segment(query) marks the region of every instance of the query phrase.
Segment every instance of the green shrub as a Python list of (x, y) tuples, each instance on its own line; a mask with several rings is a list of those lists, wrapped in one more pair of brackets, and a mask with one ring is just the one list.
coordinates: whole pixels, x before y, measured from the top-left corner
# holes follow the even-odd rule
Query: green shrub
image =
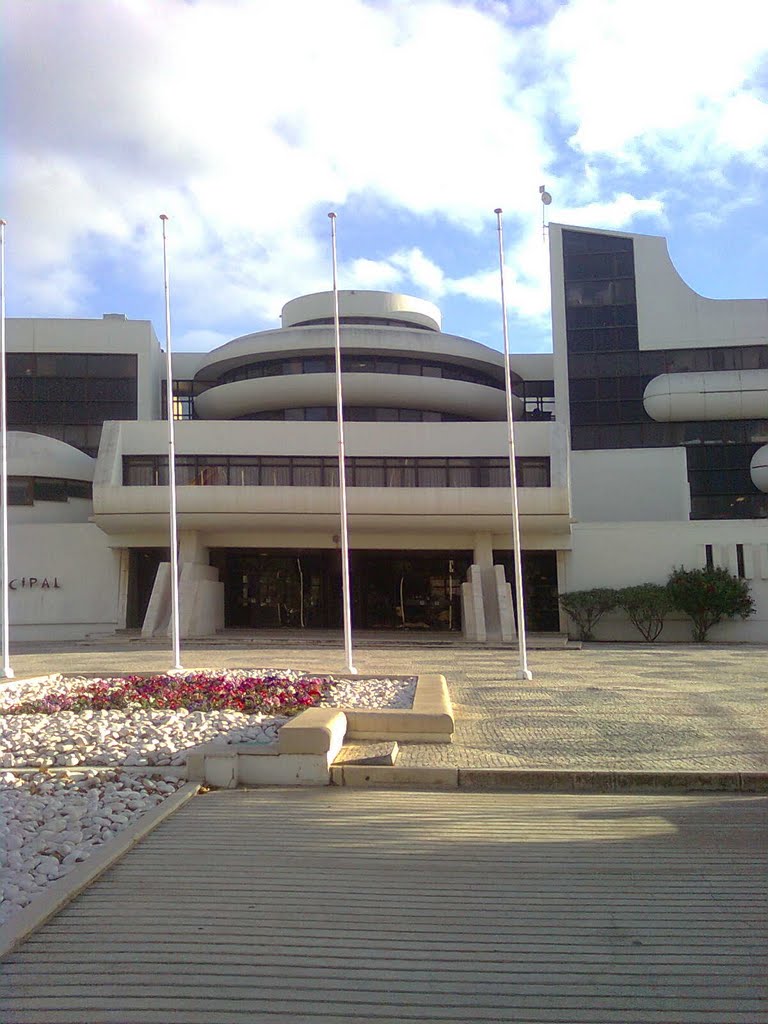
[(618, 590), (617, 605), (625, 611), (631, 622), (648, 642), (654, 642), (662, 632), (666, 616), (673, 607), (670, 593), (667, 587), (659, 584), (646, 583)]
[(559, 596), (560, 604), (574, 622), (578, 628), (578, 639), (587, 641), (594, 639), (593, 631), (600, 618), (607, 612), (616, 607), (617, 601), (617, 591), (609, 588), (595, 588), (595, 589), (565, 593)]
[(748, 582), (733, 575), (723, 568), (711, 567), (687, 570), (682, 566), (671, 571), (667, 586), (673, 606), (687, 615), (693, 622), (693, 641), (704, 642), (711, 627), (728, 618), (739, 616), (744, 619), (755, 612), (754, 601), (750, 595)]

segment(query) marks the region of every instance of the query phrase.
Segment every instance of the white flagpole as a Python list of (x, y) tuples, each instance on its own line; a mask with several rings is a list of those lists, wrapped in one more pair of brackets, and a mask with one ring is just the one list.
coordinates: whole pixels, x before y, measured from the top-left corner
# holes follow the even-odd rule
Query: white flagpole
[(0, 479), (0, 493), (2, 548), (2, 666), (0, 678), (15, 678), (10, 664), (9, 645), (9, 608), (8, 495), (7, 432), (6, 371), (6, 322), (5, 299), (5, 220), (0, 220), (0, 363), (0, 440), (1, 456)]
[(515, 454), (514, 426), (513, 415), (506, 298), (505, 293), (503, 233), (502, 228), (502, 209), (498, 208), (494, 211), (497, 217), (504, 354), (504, 365), (510, 480), (515, 576), (516, 608), (516, 618), (519, 652), (519, 663), (518, 678), (530, 680), (533, 676), (527, 664), (526, 632), (519, 519), (519, 511)]
[(351, 615), (351, 590), (345, 460), (341, 359), (340, 325), (337, 274), (336, 233), (336, 214), (332, 212), (328, 214), (331, 223), (331, 236), (335, 345), (336, 392), (340, 502), (342, 574), (344, 643), (346, 669), (351, 674), (357, 674), (357, 670), (353, 665)]
[(163, 214), (159, 216), (162, 222), (164, 288), (165, 310), (167, 385), (168, 453), (168, 481), (170, 493), (170, 546), (171, 568), (171, 614), (174, 669), (181, 671), (179, 629), (179, 578), (175, 457), (175, 424), (174, 415), (169, 283), (166, 230), (167, 215)]

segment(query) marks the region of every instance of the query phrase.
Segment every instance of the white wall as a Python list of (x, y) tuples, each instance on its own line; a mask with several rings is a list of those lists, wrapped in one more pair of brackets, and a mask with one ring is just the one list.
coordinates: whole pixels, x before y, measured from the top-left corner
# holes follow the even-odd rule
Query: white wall
[[(120, 553), (109, 548), (105, 534), (97, 526), (87, 523), (59, 524), (19, 525), (11, 526), (9, 546), (11, 582), (16, 581), (10, 593), (10, 640), (50, 640), (82, 637), (92, 632), (112, 633), (117, 626)], [(38, 582), (30, 587), (30, 578)]]
[(674, 448), (580, 451), (571, 453), (571, 491), (572, 513), (575, 520), (585, 522), (688, 521), (690, 503), (685, 448)]
[[(572, 526), (572, 551), (565, 555), (561, 592), (588, 589), (601, 586), (619, 588), (647, 582), (665, 583), (674, 567), (696, 568), (704, 566), (704, 546), (711, 543), (715, 548), (717, 561), (733, 571), (727, 552), (737, 544), (744, 544), (752, 595), (757, 605), (756, 614), (745, 621), (738, 619), (716, 626), (710, 634), (712, 640), (768, 642), (768, 534), (765, 523), (758, 521), (702, 521), (683, 523), (579, 523)], [(602, 619), (595, 631), (596, 639), (642, 641), (641, 636), (624, 616), (615, 615)], [(670, 617), (662, 635), (661, 640), (691, 640), (690, 622), (676, 614)]]
[(634, 242), (639, 337), (640, 349), (679, 348), (731, 345), (751, 345), (765, 343), (768, 336), (768, 302), (764, 300), (719, 300), (700, 296), (681, 278), (670, 257), (665, 237), (632, 235)]

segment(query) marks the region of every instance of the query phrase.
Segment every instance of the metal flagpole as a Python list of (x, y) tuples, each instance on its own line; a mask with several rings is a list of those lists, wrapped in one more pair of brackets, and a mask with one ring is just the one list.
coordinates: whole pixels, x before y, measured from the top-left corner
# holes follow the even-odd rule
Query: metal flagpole
[(332, 212), (328, 214), (331, 223), (331, 240), (333, 287), (335, 346), (336, 392), (340, 501), (343, 613), (345, 660), (347, 671), (351, 674), (357, 674), (357, 670), (353, 665), (351, 619), (351, 588), (349, 554), (348, 525), (343, 410), (339, 305), (337, 277), (336, 230), (336, 214)]
[(168, 455), (168, 479), (170, 494), (170, 544), (171, 566), (171, 615), (174, 670), (181, 670), (179, 630), (179, 576), (175, 455), (175, 424), (174, 415), (169, 284), (166, 230), (167, 215), (163, 214), (159, 216), (162, 222), (166, 347), (167, 383)]
[(0, 678), (15, 678), (10, 664), (9, 645), (9, 602), (8, 497), (7, 432), (6, 369), (6, 324), (5, 301), (5, 221), (0, 219), (0, 364), (0, 441), (1, 455), (0, 478), (0, 493), (2, 548), (2, 667)]
[(529, 680), (533, 678), (527, 664), (526, 634), (519, 518), (519, 513), (512, 400), (506, 299), (505, 294), (503, 234), (502, 225), (502, 209), (498, 208), (494, 211), (497, 218), (504, 354), (505, 389), (508, 436), (508, 442), (514, 554), (516, 605), (516, 620), (519, 650), (519, 663), (518, 678)]

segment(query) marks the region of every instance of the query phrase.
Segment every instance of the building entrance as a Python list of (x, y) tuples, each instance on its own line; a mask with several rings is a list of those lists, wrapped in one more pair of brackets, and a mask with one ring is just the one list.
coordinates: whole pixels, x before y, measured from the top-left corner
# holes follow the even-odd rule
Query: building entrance
[(260, 552), (246, 549), (211, 552), (211, 564), (216, 566), (225, 585), (225, 625), (230, 628), (333, 628), (341, 624), (341, 570), (340, 557), (338, 551), (276, 551)]
[[(217, 567), (225, 587), (225, 625), (229, 628), (340, 628), (342, 624), (341, 571), (340, 553), (336, 550), (276, 550), (229, 549), (211, 551), (211, 564)], [(471, 552), (357, 551), (351, 552), (352, 600), (353, 628), (376, 630), (436, 630), (456, 632), (461, 630), (461, 588), (472, 560)]]
[(129, 577), (126, 616), (126, 627), (130, 629), (141, 629), (154, 585), (159, 565), (170, 560), (170, 550), (166, 548), (130, 548), (129, 553)]

